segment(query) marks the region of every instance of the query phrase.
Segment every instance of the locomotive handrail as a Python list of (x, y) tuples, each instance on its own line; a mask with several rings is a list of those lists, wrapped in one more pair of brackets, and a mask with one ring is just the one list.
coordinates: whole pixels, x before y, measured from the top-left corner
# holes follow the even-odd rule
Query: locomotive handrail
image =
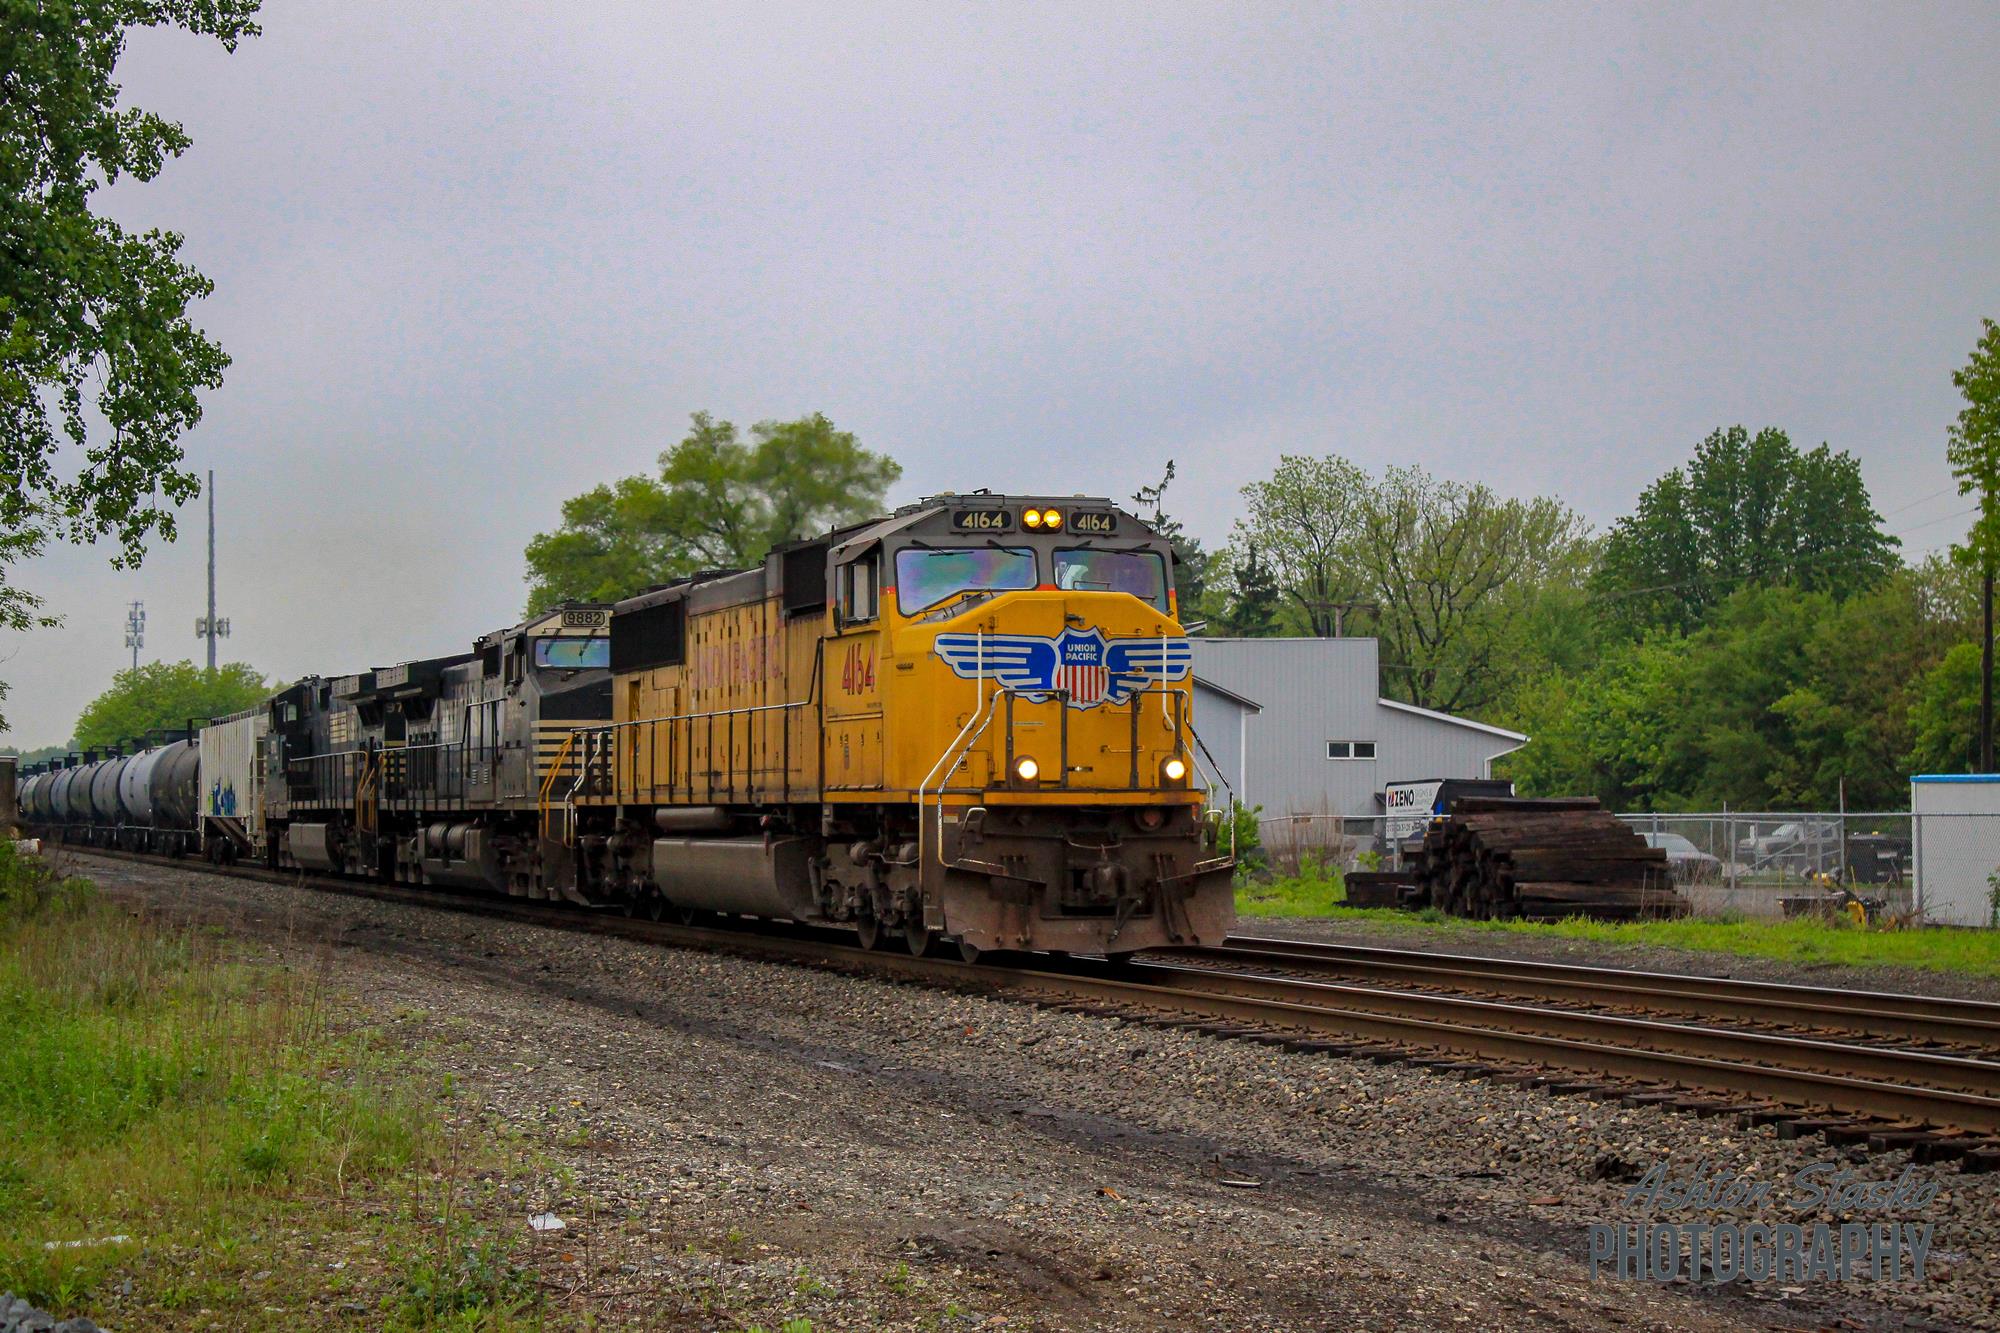
[(1237, 845), (1237, 832), (1235, 815), (1236, 801), (1232, 787), (1224, 775), (1221, 767), (1189, 720), (1188, 733), (1199, 749), (1201, 755), (1205, 755), (1215, 770), (1212, 778), (1206, 766), (1190, 750), (1190, 757), (1195, 758), (1196, 771), (1207, 781), (1206, 789), (1212, 791), (1214, 782), (1219, 780), (1230, 803), (1227, 815), (1230, 828), (1230, 840), (1229, 857), (1232, 862), (1236, 859)]
[[(590, 733), (584, 742), (590, 753), (579, 771), (578, 786), (585, 780), (591, 764), (602, 760), (595, 737), (609, 742), (610, 758), (615, 766), (618, 762), (615, 733), (626, 728), (653, 728), (707, 722), (712, 726), (715, 720), (798, 709), (812, 707), (816, 700), (810, 697), (801, 700), (632, 719), (576, 728), (574, 732)], [(713, 798), (715, 773), (710, 770), (707, 795)], [(636, 752), (633, 757), (633, 781), (636, 789), (638, 759)], [(691, 799), (695, 774), (690, 769), (687, 783)], [(733, 795), (735, 788), (735, 772), (731, 769), (729, 790)], [(785, 789), (790, 789), (790, 770), (786, 762)], [(656, 791), (661, 786), (656, 777), (649, 785), (649, 791)], [(666, 785), (670, 793), (676, 784), (670, 774)], [(709, 757), (713, 761), (715, 750), (711, 738)], [(789, 754), (790, 736), (788, 728), (785, 738)], [(745, 776), (754, 782), (755, 768)], [(612, 776), (613, 786), (618, 785), (615, 771)], [(754, 748), (755, 731), (749, 737)]]
[(939, 779), (936, 838), (939, 866), (944, 866), (943, 854), (942, 821), (944, 786), (940, 771), (947, 775), (955, 769), (989, 725), (1003, 695), (1010, 696), (1016, 692), (1014, 688), (996, 683), (995, 693), (982, 710), (976, 709), (958, 735), (926, 775), (918, 790), (918, 848), (919, 884), (921, 889), (921, 868), (925, 863), (923, 841), (925, 826), (925, 802), (932, 778)]
[[(502, 747), (492, 743), (461, 740), (390, 746), (375, 751), (382, 770), (376, 774), (373, 798), (379, 807), (401, 812), (422, 808), (466, 810), (469, 763), (495, 763)], [(285, 758), (286, 800), (306, 808), (348, 807), (362, 795), (371, 752), (359, 747)], [(306, 794), (296, 794), (303, 783)]]
[[(562, 771), (567, 757), (574, 746), (579, 729), (573, 728), (566, 733), (560, 749), (549, 765), (541, 783), (538, 796), (538, 809), (541, 835), (544, 840), (549, 839), (549, 796), (556, 780)], [(573, 799), (576, 787), (572, 784), (569, 794), (571, 799), (567, 802), (569, 818), (566, 822), (564, 844), (569, 846), (574, 829), (574, 806)], [(579, 782), (581, 779), (581, 766), (579, 766)]]

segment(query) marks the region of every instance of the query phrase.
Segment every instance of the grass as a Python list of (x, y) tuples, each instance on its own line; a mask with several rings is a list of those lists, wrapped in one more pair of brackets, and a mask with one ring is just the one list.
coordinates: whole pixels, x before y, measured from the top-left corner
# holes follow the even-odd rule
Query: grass
[(87, 882), (62, 881), (0, 840), (0, 1286), (62, 1316), (85, 1313), (122, 1327), (294, 1327), (313, 1314), (379, 1328), (501, 1329), (539, 1326), (539, 1283), (492, 1231), (492, 1193), (509, 1168), (499, 1146), (447, 1115), (450, 1092), (368, 1028), (341, 1026), (345, 1011), (318, 972), (249, 963), (223, 938), (141, 920), (98, 899)]
[(1236, 905), (1239, 916), (1262, 917), (1311, 917), (1331, 915), (1344, 910), (1346, 897), (1344, 877), (1339, 867), (1326, 867), (1309, 857), (1303, 861), (1300, 874), (1239, 883), (1236, 893)]
[(1434, 909), (1416, 913), (1387, 909), (1346, 907), (1339, 872), (1316, 872), (1312, 867), (1306, 875), (1238, 886), (1237, 909), (1240, 917), (1319, 917), (1374, 927), (1428, 930), (1463, 937), (1458, 943), (1468, 948), (1479, 935), (1500, 932), (1756, 957), (1794, 963), (1861, 967), (1892, 966), (2000, 979), (2000, 931), (1937, 927), (1914, 929), (1865, 929), (1840, 921), (1723, 917), (1613, 923), (1577, 918), (1550, 923), (1470, 921), (1445, 917)]

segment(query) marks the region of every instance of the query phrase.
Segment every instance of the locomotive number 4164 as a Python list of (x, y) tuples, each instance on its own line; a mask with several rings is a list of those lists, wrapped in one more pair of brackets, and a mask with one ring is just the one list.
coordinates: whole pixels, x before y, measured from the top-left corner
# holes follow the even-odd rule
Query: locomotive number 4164
[(873, 689), (875, 685), (875, 666), (873, 649), (860, 643), (853, 643), (848, 646), (844, 657), (841, 678), (841, 686), (844, 693), (857, 694)]

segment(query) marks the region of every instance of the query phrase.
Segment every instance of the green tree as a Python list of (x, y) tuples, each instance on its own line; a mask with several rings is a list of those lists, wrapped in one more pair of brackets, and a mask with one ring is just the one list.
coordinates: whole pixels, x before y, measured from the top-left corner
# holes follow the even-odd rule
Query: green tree
[(1159, 535), (1168, 541), (1173, 555), (1176, 604), (1184, 620), (1193, 617), (1204, 604), (1207, 591), (1207, 574), (1210, 558), (1203, 550), (1200, 542), (1185, 531), (1182, 524), (1164, 513), (1164, 497), (1175, 476), (1175, 463), (1169, 459), (1160, 483), (1138, 489), (1132, 498), (1139, 516)]
[(1520, 705), (1510, 721), (1531, 736), (1530, 744), (1500, 759), (1495, 771), (1513, 780), (1521, 795), (1593, 795), (1615, 810), (1675, 808), (1691, 784), (1685, 756), (1675, 729), (1688, 701), (1688, 642), (1683, 636), (1657, 631), (1636, 642), (1615, 643), (1580, 673), (1549, 669), (1519, 692)]
[(1385, 690), (1410, 703), (1449, 712), (1485, 712), (1497, 701), (1508, 681), (1518, 636), (1511, 632), (1524, 599), (1508, 594), (1578, 575), (1589, 552), (1587, 523), (1556, 499), (1505, 499), (1483, 485), (1468, 486), (1434, 477), (1415, 466), (1391, 468), (1360, 496), (1360, 513), (1349, 547), (1368, 580), (1375, 629), (1382, 642)]
[(185, 661), (147, 663), (115, 673), (113, 686), (90, 703), (78, 718), (73, 744), (79, 749), (101, 749), (140, 739), (149, 731), (177, 728), (248, 709), (268, 697), (271, 691), (261, 674), (243, 663), (229, 663), (211, 671)]
[(1911, 755), (1941, 737), (1963, 750), (1963, 701), (1952, 693), (1960, 678), (1937, 669), (1964, 630), (1962, 575), (1935, 561), (1894, 573), (1873, 588), (1844, 600), (1783, 585), (1745, 587), (1714, 607), (1702, 628), (1689, 636), (1655, 629), (1635, 644), (1604, 638), (1596, 661), (1578, 671), (1548, 670), (1518, 692), (1507, 721), (1535, 738), (1526, 749), (1508, 758), (1506, 771), (1528, 795), (1594, 794), (1623, 809), (1830, 808), (1845, 794), (1849, 808), (1895, 807), (1904, 797)]
[(1916, 773), (1959, 773), (1972, 771), (1978, 757), (1981, 685), (1981, 652), (1978, 642), (1966, 641), (1955, 645), (1916, 683), (1906, 717), (1911, 740), (1909, 770)]
[(1993, 664), (1992, 588), (1996, 567), (2000, 567), (2000, 325), (1989, 319), (1983, 321), (1983, 333), (1967, 365), (1951, 377), (1966, 403), (1949, 431), (1947, 458), (1961, 494), (1977, 494), (1979, 510), (1966, 540), (1957, 549), (1957, 554), (1982, 575), (1984, 612), (1981, 633), (1981, 699), (1977, 763), (1982, 772), (1993, 770), (1992, 712)]
[[(256, 0), (0, 0), (0, 344), (0, 567), (40, 551), (50, 537), (82, 542), (113, 537), (120, 568), (138, 564), (149, 534), (174, 537), (173, 507), (198, 493), (197, 476), (182, 467), (181, 437), (201, 416), (197, 391), (218, 387), (228, 358), (188, 320), (188, 305), (212, 290), (209, 281), (177, 258), (181, 236), (156, 229), (134, 235), (91, 209), (95, 191), (123, 177), (149, 181), (191, 142), (180, 126), (146, 111), (119, 106), (114, 72), (131, 28), (176, 28), (217, 39), (228, 49), (255, 32)], [(0, 581), (0, 625), (17, 629), (48, 623), (34, 594)], [(71, 468), (58, 465), (65, 444), (81, 452)]]
[(1894, 567), (1896, 539), (1883, 532), (1854, 457), (1823, 445), (1801, 453), (1781, 430), (1766, 428), (1753, 437), (1740, 425), (1715, 431), (1697, 447), (1693, 461), (1664, 475), (1642, 494), (1635, 512), (1617, 522), (1606, 539), (1595, 583), (1613, 618), (1629, 628), (1657, 625), (1686, 632), (1698, 627), (1713, 608), (1743, 586), (1785, 584), (1842, 598), (1874, 584)]
[(1781, 771), (1787, 749), (1796, 739), (1779, 702), (1811, 684), (1813, 671), (1808, 652), (1816, 629), (1834, 609), (1832, 597), (1784, 586), (1743, 588), (1715, 608), (1707, 625), (1688, 640), (1685, 706), (1671, 720), (1671, 735), (1684, 758), (1682, 783), (1672, 795), (1684, 803), (1715, 810), (1725, 803), (1742, 808), (1773, 809), (1790, 803)]
[(696, 412), (688, 435), (660, 456), (658, 477), (634, 476), (595, 488), (564, 503), (562, 526), (532, 539), (526, 549), (530, 615), (564, 599), (610, 601), (703, 569), (731, 569), (755, 566), (776, 545), (881, 513), (887, 490), (902, 475), (898, 463), (863, 448), (852, 433), (838, 430), (824, 415), (755, 424), (746, 443), (731, 423)]
[(1291, 620), (1313, 637), (1330, 637), (1344, 627), (1344, 615), (1363, 600), (1364, 579), (1353, 563), (1351, 545), (1360, 521), (1369, 478), (1344, 457), (1282, 456), (1271, 478), (1242, 487), (1248, 510), (1234, 525), (1232, 546), (1258, 549), (1270, 568)]
[(1966, 628), (1956, 609), (1936, 598), (1938, 560), (1917, 568), (1898, 570), (1879, 585), (1842, 603), (1812, 609), (1813, 623), (1802, 641), (1803, 668), (1792, 688), (1769, 705), (1783, 732), (1775, 743), (1770, 770), (1774, 801), (1785, 807), (1829, 808), (1844, 796), (1849, 809), (1893, 809), (1908, 799), (1907, 779), (1916, 742), (1913, 717), (1924, 683)]
[(1214, 630), (1226, 636), (1247, 638), (1272, 636), (1279, 631), (1280, 596), (1268, 565), (1263, 561), (1256, 546), (1251, 543), (1240, 560), (1230, 560), (1228, 572), (1231, 585), (1226, 603), (1213, 622)]

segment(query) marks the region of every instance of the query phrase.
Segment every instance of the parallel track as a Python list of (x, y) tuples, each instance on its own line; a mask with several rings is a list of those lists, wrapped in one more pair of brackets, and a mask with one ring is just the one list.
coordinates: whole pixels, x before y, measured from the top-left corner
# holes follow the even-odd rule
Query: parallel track
[[(1084, 1005), (1162, 1022), (1199, 1022), (1212, 1030), (1309, 1049), (1346, 1050), (1361, 1041), (1536, 1069), (1566, 1070), (1648, 1086), (1706, 1089), (1771, 1105), (2000, 1135), (2000, 1062), (1971, 1056), (1845, 1042), (1386, 986), (1336, 983), (1258, 970), (1313, 959), (1328, 965), (1418, 969), (1427, 984), (1486, 991), (1510, 975), (1519, 988), (1546, 966), (1365, 949), (1347, 957), (1346, 946), (1296, 946), (1284, 941), (1239, 940), (1203, 953), (1200, 966), (1142, 959), (1121, 966), (1087, 958), (1037, 959), (1034, 966), (975, 965), (860, 948), (828, 933), (793, 927), (759, 931), (676, 925), (521, 900), (238, 866), (222, 868), (152, 856), (70, 848), (80, 858), (99, 856), (605, 935), (970, 990), (1041, 1003)], [(1739, 1015), (1757, 1008), (1752, 999), (1861, 1014), (1828, 998), (1874, 1002), (1872, 1013), (1900, 1012), (1915, 1037), (1934, 1002), (1915, 996), (1858, 996), (1803, 987), (1760, 988), (1755, 984), (1555, 966), (1539, 999), (1557, 988), (1595, 985), (1698, 1005), (1742, 988)], [(1983, 1032), (1990, 1017), (1961, 1001), (1937, 1001), (1934, 1008), (1957, 1024), (1955, 1040)], [(1453, 982), (1451, 968), (1489, 968)]]
[(1706, 1022), (1736, 1020), (1825, 1033), (1844, 1032), (2000, 1055), (2000, 1004), (1963, 1000), (1497, 958), (1234, 935), (1221, 946), (1160, 950), (1148, 956), (1236, 968), (1259, 968), (1514, 997), (1538, 1001), (1622, 1008), (1637, 1012), (1681, 1015)]

